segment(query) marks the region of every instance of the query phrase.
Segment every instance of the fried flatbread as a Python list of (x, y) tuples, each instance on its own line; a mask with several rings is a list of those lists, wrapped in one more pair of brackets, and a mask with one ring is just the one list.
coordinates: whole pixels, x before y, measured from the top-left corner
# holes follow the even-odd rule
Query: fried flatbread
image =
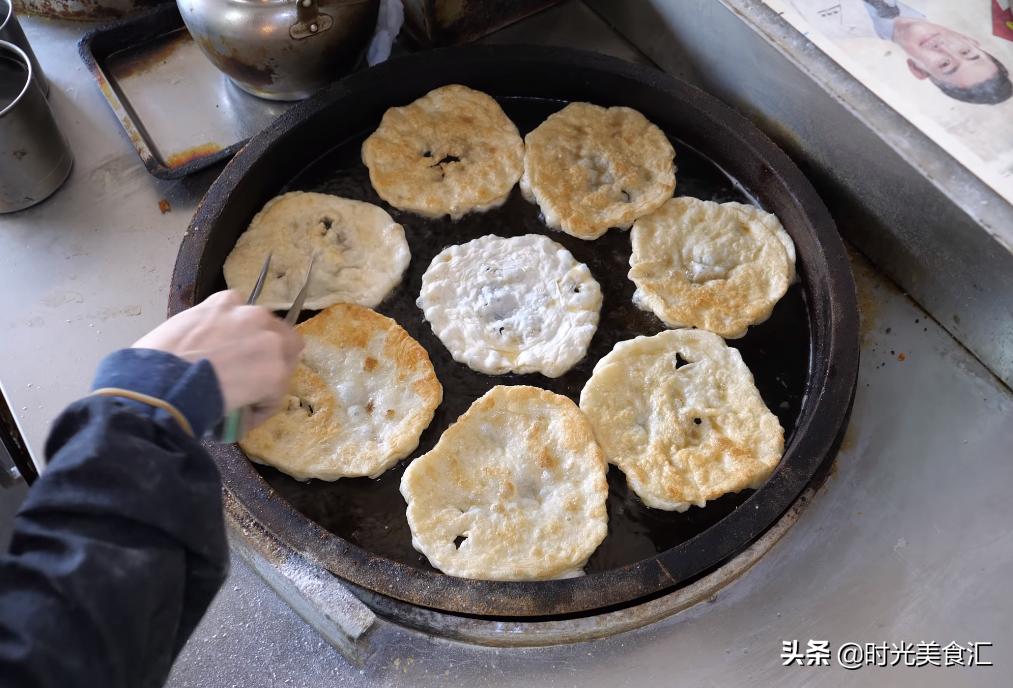
[(245, 294), (250, 292), (258, 277), (265, 257), (271, 253), (271, 266), (258, 304), (277, 310), (289, 308), (303, 285), (311, 255), (317, 254), (304, 308), (312, 310), (322, 309), (337, 303), (352, 303), (369, 307), (377, 306), (399, 282), (410, 261), (410, 253), (403, 229), (386, 211), (372, 204), (321, 193), (290, 192), (272, 199), (254, 218), (225, 261), (224, 272), (227, 285)]
[(515, 126), (491, 96), (460, 85), (449, 85), (434, 90), (408, 105), (387, 110), (377, 130), (362, 144), (362, 160), (369, 170), (371, 183), (381, 198), (397, 208), (431, 218), (447, 216), (457, 220), (467, 213), (484, 211), (501, 205), (507, 198), (523, 171), (523, 142)]
[(793, 244), (776, 217), (757, 208), (736, 203), (721, 204), (685, 197), (670, 199), (657, 211), (636, 221), (631, 234), (632, 248), (629, 277), (636, 285), (633, 301), (642, 309), (651, 311), (671, 327), (695, 327), (711, 331), (727, 338), (744, 336), (748, 327), (766, 320), (795, 277)]
[(597, 326), (602, 299), (600, 287), (586, 266), (576, 260), (568, 250), (545, 236), (532, 234), (508, 238), (488, 235), (463, 244), (449, 247), (437, 255), (423, 276), (418, 304), (437, 336), (449, 350), (454, 359), (477, 371), (492, 374), (539, 372), (548, 377), (558, 377), (584, 357)]
[(607, 499), (606, 462), (585, 417), (570, 399), (538, 388), (523, 386), (496, 386), (480, 398), (444, 433), (433, 450), (411, 462), (401, 480), (414, 547), (425, 555), (433, 565), (449, 575), (488, 580), (542, 580), (576, 575), (607, 534)]
[(776, 417), (767, 409), (739, 352), (713, 333), (697, 330), (669, 330), (659, 334), (621, 342), (597, 364), (579, 399), (609, 462), (618, 466), (626, 476), (629, 485), (648, 507), (682, 512), (728, 493), (761, 486), (777, 465), (783, 452), (783, 430)]
[(638, 218), (656, 209), (671, 197), (676, 185), (674, 159), (675, 151), (663, 132), (637, 111), (626, 107), (606, 108), (578, 101), (552, 115), (525, 137), (524, 173), (521, 179), (521, 189), (527, 199), (538, 204), (548, 226), (583, 239), (595, 239), (613, 227), (627, 229)]
[(314, 478), (332, 481), (343, 477), (378, 476), (416, 449), (421, 434), (429, 424), (442, 398), (442, 389), (426, 351), (393, 320), (364, 307), (339, 303), (296, 327), (307, 344), (290, 386), (290, 394), (282, 410), (246, 435), (239, 444), (252, 460), (270, 465), (299, 480)]

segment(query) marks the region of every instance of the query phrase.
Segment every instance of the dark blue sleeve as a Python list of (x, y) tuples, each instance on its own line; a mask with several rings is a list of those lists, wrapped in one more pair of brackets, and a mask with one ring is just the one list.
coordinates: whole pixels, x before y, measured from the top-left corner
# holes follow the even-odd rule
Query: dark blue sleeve
[[(220, 475), (199, 441), (187, 435), (168, 413), (143, 404), (106, 397), (90, 397), (73, 404), (56, 420), (46, 447), (48, 466), (31, 490), (15, 521), (9, 553), (0, 557), (0, 686), (119, 687), (158, 686), (165, 682), (172, 662), (218, 590), (228, 570), (228, 553), (223, 524)], [(101, 366), (94, 386), (127, 388), (166, 400), (181, 410), (199, 435), (222, 415), (222, 396), (212, 367), (205, 361), (193, 364), (161, 352), (125, 349), (110, 356)]]

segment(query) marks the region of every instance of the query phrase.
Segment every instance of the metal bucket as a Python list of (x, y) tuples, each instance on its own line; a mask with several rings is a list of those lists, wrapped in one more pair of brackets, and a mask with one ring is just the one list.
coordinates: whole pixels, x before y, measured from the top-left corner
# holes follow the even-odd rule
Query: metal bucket
[(34, 77), (38, 82), (44, 93), (48, 96), (49, 90), (49, 85), (14, 12), (14, 8), (10, 0), (0, 0), (0, 41), (6, 41), (21, 47), (26, 53), (32, 65)]
[(11, 43), (0, 40), (0, 213), (14, 212), (34, 205), (49, 197), (64, 183), (71, 171), (73, 160), (68, 144), (57, 124), (41, 87), (33, 77), (33, 65), (25, 51)]

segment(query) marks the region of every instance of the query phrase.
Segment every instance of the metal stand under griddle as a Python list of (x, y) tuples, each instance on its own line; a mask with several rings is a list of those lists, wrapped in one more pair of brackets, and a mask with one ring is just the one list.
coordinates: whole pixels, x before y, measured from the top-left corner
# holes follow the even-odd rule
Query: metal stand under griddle
[(821, 470), (819, 475), (772, 527), (745, 550), (722, 565), (681, 588), (646, 602), (597, 614), (554, 619), (508, 620), (461, 616), (413, 606), (343, 582), (306, 554), (293, 550), (262, 526), (233, 495), (225, 493), (225, 506), (232, 547), (283, 599), (350, 661), (362, 665), (376, 650), (373, 643), (377, 628), (393, 625), (403, 632), (419, 632), (462, 642), (495, 647), (534, 647), (584, 642), (633, 630), (673, 615), (712, 598), (721, 590), (751, 569), (792, 527), (818, 491), (829, 470)]

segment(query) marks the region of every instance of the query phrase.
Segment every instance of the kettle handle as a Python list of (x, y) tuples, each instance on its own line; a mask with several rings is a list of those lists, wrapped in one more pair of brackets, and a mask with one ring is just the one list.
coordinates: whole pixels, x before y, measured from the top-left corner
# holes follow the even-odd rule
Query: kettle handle
[(319, 12), (318, 0), (295, 0), (296, 6), (297, 22), (290, 27), (289, 34), (294, 40), (301, 40), (322, 33), (332, 27), (333, 21), (329, 14)]

